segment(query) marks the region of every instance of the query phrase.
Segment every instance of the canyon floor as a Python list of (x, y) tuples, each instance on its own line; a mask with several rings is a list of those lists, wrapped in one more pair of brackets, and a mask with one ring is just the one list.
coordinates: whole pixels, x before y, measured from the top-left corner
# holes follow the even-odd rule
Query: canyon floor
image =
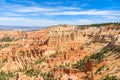
[(0, 32), (0, 80), (120, 80), (120, 25), (118, 24), (110, 24), (103, 26), (99, 27), (87, 26), (63, 25), (59, 25), (53, 26), (39, 30), (33, 31), (20, 31), (16, 30), (12, 31), (2, 30)]

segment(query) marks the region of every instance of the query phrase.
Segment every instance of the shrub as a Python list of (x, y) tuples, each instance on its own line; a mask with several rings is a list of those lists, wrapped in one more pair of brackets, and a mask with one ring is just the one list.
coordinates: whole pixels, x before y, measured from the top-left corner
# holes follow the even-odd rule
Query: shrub
[(85, 64), (88, 59), (86, 56), (84, 59), (77, 61), (77, 63), (73, 64), (72, 67), (80, 70), (81, 72), (83, 69)]
[(35, 64), (40, 64), (46, 60), (46, 57), (39, 59), (35, 61)]
[(31, 77), (34, 77), (32, 76), (37, 77), (40, 75), (41, 69), (39, 69), (35, 70), (30, 67), (31, 66), (25, 65), (22, 70), (21, 68), (19, 71), (22, 72), (27, 75)]
[(105, 76), (106, 77), (102, 80), (119, 80), (114, 76), (110, 76), (109, 75)]
[(50, 77), (50, 72), (47, 73), (42, 73), (41, 76), (42, 76), (44, 80), (56, 80)]
[(120, 22), (110, 22), (108, 23), (99, 23), (87, 25), (77, 25), (77, 26), (81, 27), (84, 26), (82, 27), (87, 26), (98, 27), (111, 25), (120, 25)]
[(24, 72), (24, 73), (29, 76), (32, 77), (33, 76), (38, 77), (38, 74), (39, 76), (41, 71), (40, 70), (28, 69)]
[(70, 68), (70, 63), (65, 63), (64, 65), (60, 64), (61, 65), (55, 67), (59, 68), (64, 68), (62, 69)]
[(101, 73), (101, 71), (106, 67), (104, 66), (100, 67), (95, 73), (96, 74)]
[(3, 44), (5, 45), (0, 45), (0, 48), (4, 48), (10, 46), (9, 44)]
[(10, 42), (14, 40), (14, 39), (8, 36), (6, 36), (4, 37), (0, 40), (0, 42)]
[(8, 61), (6, 57), (5, 59), (2, 60), (2, 63), (4, 63)]
[(11, 78), (15, 77), (15, 73), (13, 72), (8, 71), (7, 73), (6, 73), (2, 71), (0, 73), (0, 80), (9, 80)]

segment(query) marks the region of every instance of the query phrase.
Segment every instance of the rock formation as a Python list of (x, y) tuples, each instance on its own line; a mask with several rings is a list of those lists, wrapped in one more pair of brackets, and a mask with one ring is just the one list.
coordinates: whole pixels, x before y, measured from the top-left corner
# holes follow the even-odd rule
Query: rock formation
[[(8, 79), (8, 75), (9, 75), (9, 79), (14, 80), (44, 80), (48, 79), (55, 80), (53, 79), (62, 80), (84, 80), (88, 79), (95, 80), (102, 79), (106, 76), (112, 74), (118, 78), (118, 80), (120, 79), (119, 73), (120, 75), (119, 69), (120, 63), (119, 65), (120, 58), (119, 60), (120, 46), (120, 25), (110, 25), (99, 27), (85, 26), (65, 25), (58, 25), (56, 26), (50, 27), (36, 31), (30, 31), (26, 32), (20, 31), (0, 31), (0, 71), (3, 76), (4, 74), (4, 79)], [(88, 61), (85, 61), (86, 57), (89, 58)], [(94, 59), (94, 62), (90, 60)], [(0, 76), (1, 80), (3, 77)], [(107, 51), (105, 50), (110, 50), (111, 51)]]

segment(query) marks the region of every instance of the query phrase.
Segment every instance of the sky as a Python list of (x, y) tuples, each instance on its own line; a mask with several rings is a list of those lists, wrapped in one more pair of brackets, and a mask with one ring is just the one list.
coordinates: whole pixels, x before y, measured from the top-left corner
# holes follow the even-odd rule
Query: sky
[(120, 22), (120, 0), (0, 0), (0, 25), (6, 25), (23, 26), (48, 26), (60, 24), (65, 24), (80, 25), (97, 23), (112, 22)]

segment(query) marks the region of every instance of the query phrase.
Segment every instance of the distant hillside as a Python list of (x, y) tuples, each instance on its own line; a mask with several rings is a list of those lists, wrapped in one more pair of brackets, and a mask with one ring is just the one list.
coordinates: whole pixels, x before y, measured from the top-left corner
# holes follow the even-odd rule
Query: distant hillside
[(46, 28), (45, 26), (14, 26), (4, 25), (0, 25), (0, 30), (17, 30), (28, 31), (41, 29)]

